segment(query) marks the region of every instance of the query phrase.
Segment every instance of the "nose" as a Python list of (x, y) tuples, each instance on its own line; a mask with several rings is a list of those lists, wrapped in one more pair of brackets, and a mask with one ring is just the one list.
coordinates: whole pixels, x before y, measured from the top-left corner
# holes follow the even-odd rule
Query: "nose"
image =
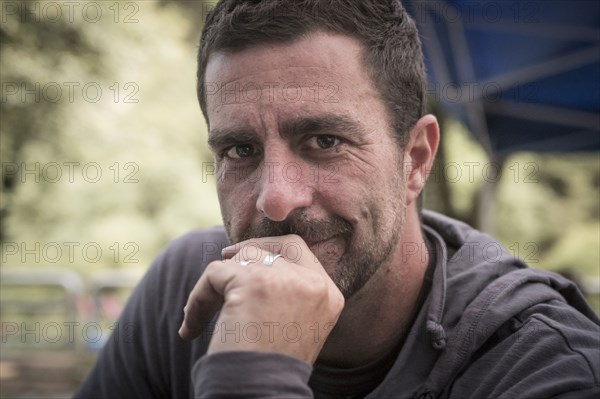
[(284, 154), (277, 156), (269, 157), (269, 161), (263, 162), (262, 176), (258, 184), (260, 184), (256, 206), (258, 211), (263, 213), (268, 218), (273, 221), (283, 221), (296, 209), (309, 207), (312, 203), (313, 199), (313, 189), (310, 184), (307, 174), (307, 169), (303, 163), (292, 159)]

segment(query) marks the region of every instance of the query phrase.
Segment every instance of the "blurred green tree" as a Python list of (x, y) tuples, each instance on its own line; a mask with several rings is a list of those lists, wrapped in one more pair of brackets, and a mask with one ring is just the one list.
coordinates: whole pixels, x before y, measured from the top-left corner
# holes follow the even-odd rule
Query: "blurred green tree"
[[(195, 93), (195, 51), (202, 15), (194, 20), (184, 6), (156, 1), (132, 2), (85, 2), (75, 6), (71, 16), (64, 7), (60, 18), (42, 2), (14, 1), (2, 17), (0, 61), (2, 85), (1, 119), (2, 161), (2, 242), (18, 246), (18, 252), (6, 258), (6, 264), (65, 264), (84, 269), (136, 263), (145, 267), (163, 244), (193, 227), (217, 224), (220, 220), (212, 173), (211, 156), (205, 145), (206, 131)], [(100, 258), (80, 251), (87, 243), (102, 251)], [(75, 245), (75, 260), (69, 254), (69, 245)], [(26, 255), (37, 244), (40, 248), (37, 254)], [(54, 248), (51, 254), (43, 251), (50, 244)], [(61, 256), (55, 255), (57, 245), (63, 252)]]

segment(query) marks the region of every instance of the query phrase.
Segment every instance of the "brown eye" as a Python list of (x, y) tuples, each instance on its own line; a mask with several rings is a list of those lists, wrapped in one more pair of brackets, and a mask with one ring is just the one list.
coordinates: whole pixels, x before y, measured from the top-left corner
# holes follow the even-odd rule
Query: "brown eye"
[(226, 156), (230, 158), (237, 159), (251, 157), (255, 152), (253, 145), (247, 144), (239, 144), (241, 145), (236, 145), (232, 147), (226, 152)]
[(338, 144), (339, 143), (339, 139), (335, 136), (331, 135), (319, 135), (321, 136), (316, 136), (316, 142), (318, 146), (322, 149), (326, 149), (331, 148)]

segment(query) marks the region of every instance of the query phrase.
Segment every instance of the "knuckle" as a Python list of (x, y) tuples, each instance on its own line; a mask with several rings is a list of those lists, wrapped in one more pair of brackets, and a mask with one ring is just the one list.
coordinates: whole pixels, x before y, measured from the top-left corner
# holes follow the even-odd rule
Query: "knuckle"
[(328, 286), (327, 282), (324, 277), (316, 273), (308, 276), (303, 281), (302, 288), (308, 295), (312, 297), (317, 298), (322, 301), (327, 300), (328, 294)]
[(269, 300), (269, 298), (277, 297), (281, 297), (281, 292), (286, 292), (281, 290), (281, 284), (276, 281), (268, 276), (262, 275), (257, 275), (252, 277), (252, 281), (247, 285), (247, 293), (253, 300), (258, 301)]
[(288, 244), (295, 243), (304, 242), (302, 238), (299, 235), (295, 234), (289, 234), (283, 237), (283, 244)]
[(211, 262), (205, 267), (204, 274), (208, 274), (209, 275), (215, 273), (216, 269), (219, 265), (221, 262), (217, 261), (212, 261), (214, 262)]
[(267, 273), (266, 274), (264, 270), (258, 269), (263, 266), (257, 266), (252, 269), (247, 278), (250, 280), (247, 283), (250, 287), (255, 289), (259, 288), (261, 289), (267, 286), (273, 285), (274, 281), (273, 276), (270, 275), (273, 273)]
[(331, 299), (332, 306), (334, 310), (337, 314), (341, 313), (345, 305), (345, 298), (338, 289), (337, 291), (333, 296), (332, 301)]
[(236, 308), (242, 306), (246, 301), (243, 296), (239, 292), (235, 291), (228, 293), (224, 306), (226, 306), (230, 308)]

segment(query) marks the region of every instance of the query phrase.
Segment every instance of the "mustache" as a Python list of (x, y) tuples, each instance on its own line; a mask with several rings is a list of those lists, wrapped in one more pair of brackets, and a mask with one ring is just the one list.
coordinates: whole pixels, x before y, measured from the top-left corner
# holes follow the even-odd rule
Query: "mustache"
[(299, 235), (308, 243), (314, 243), (320, 241), (339, 235), (345, 238), (349, 238), (352, 234), (353, 228), (349, 222), (339, 217), (333, 217), (325, 220), (311, 219), (302, 214), (299, 214), (280, 222), (276, 222), (264, 217), (254, 224), (240, 237), (240, 241), (256, 238), (278, 236), (293, 234)]

